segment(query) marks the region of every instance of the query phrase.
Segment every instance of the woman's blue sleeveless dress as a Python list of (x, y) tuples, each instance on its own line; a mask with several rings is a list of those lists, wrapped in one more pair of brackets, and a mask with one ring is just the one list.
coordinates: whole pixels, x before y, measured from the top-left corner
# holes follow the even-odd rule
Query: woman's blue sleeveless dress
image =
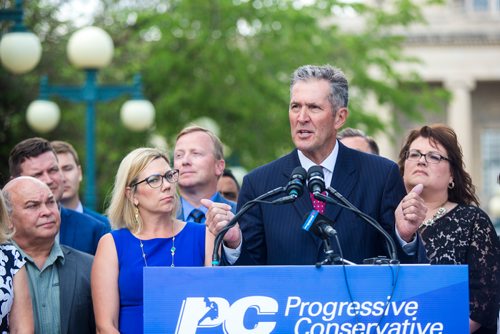
[[(120, 333), (143, 333), (143, 268), (146, 266), (141, 249), (140, 240), (133, 235), (127, 228), (111, 231), (117, 252), (119, 267), (119, 274), (118, 281), (120, 301), (119, 324)], [(205, 224), (188, 223), (175, 237), (175, 248), (174, 265), (177, 267), (204, 266), (205, 244)], [(147, 240), (141, 240), (143, 245), (146, 258), (147, 266), (171, 266), (172, 262), (171, 250), (172, 246), (172, 238), (159, 238)]]

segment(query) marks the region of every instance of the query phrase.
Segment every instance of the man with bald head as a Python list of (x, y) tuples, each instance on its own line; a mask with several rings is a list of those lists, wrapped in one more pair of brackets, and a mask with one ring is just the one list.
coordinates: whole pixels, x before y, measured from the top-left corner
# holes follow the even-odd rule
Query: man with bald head
[(61, 222), (59, 210), (55, 197), (47, 185), (36, 178), (25, 176), (21, 176), (8, 182), (2, 190), (10, 218), (11, 227), (16, 231), (13, 237), (13, 242), (25, 260), (29, 279), (36, 333), (95, 333), (95, 326), (90, 287), (90, 273), (93, 257), (87, 254), (66, 246), (60, 245), (56, 239)]
[(100, 237), (109, 231), (110, 227), (90, 216), (60, 206), (59, 203), (63, 195), (64, 189), (64, 177), (59, 167), (57, 155), (49, 142), (42, 138), (34, 137), (19, 142), (11, 151), (9, 157), (9, 169), (11, 178), (22, 176), (31, 176), (36, 178), (43, 182), (50, 188), (59, 207), (61, 219), (61, 224), (59, 238), (60, 243), (90, 254), (95, 254)]

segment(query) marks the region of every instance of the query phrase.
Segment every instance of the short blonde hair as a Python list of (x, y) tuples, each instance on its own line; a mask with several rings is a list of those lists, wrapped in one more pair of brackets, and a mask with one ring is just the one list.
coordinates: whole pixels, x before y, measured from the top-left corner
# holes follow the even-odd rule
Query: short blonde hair
[(213, 146), (213, 153), (215, 157), (216, 160), (223, 160), (224, 158), (223, 149), (223, 145), (220, 139), (211, 131), (207, 129), (200, 126), (195, 125), (191, 125), (187, 127), (186, 127), (180, 131), (176, 138), (176, 141), (178, 141), (180, 137), (191, 133), (198, 132), (206, 133), (210, 138), (212, 142)]
[(13, 230), (11, 230), (9, 226), (10, 216), (9, 207), (7, 206), (7, 202), (4, 199), (3, 193), (4, 192), (0, 191), (0, 244), (4, 243), (9, 239), (11, 238), (13, 234)]
[[(138, 181), (138, 177), (141, 171), (145, 169), (151, 162), (157, 159), (164, 159), (170, 165), (168, 157), (166, 153), (156, 148), (137, 148), (126, 155), (121, 162), (116, 175), (111, 197), (110, 204), (107, 210), (107, 213), (114, 228), (126, 228), (135, 233), (141, 231), (143, 227), (143, 223), (140, 218), (137, 222), (135, 216), (135, 207), (133, 203), (127, 196), (127, 189), (133, 184)], [(175, 204), (171, 215), (175, 218), (177, 212), (180, 204), (180, 201), (177, 193), (175, 193)], [(133, 192), (137, 191), (135, 185), (132, 189)]]

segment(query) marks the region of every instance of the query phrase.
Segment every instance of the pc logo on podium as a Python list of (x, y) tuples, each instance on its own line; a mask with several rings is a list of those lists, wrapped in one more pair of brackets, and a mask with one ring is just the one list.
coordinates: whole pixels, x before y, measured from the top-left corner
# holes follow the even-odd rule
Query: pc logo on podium
[[(276, 326), (276, 322), (272, 321), (265, 321), (266, 316), (275, 315), (278, 311), (278, 302), (273, 298), (262, 296), (249, 296), (237, 300), (231, 305), (226, 299), (218, 297), (189, 297), (184, 299), (179, 316), (175, 333), (178, 334), (185, 334), (196, 333), (198, 329), (207, 328), (213, 328), (222, 326), (224, 333), (259, 334), (267, 334), (272, 332)], [(244, 325), (244, 321), (247, 314), (255, 314), (258, 318), (254, 324), (248, 328)]]

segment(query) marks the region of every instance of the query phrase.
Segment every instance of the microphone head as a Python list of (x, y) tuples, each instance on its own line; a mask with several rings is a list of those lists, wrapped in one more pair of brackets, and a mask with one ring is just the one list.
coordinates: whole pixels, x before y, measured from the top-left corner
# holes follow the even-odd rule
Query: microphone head
[(295, 195), (296, 197), (300, 197), (303, 193), (303, 188), (306, 181), (307, 174), (305, 169), (303, 167), (299, 166), (292, 171), (291, 179), (289, 183), (287, 184), (286, 191), (289, 195)]
[(303, 230), (311, 232), (317, 236), (321, 238), (328, 238), (330, 231), (336, 232), (333, 227), (335, 223), (328, 218), (317, 211), (313, 210), (304, 216), (304, 223), (302, 227)]
[(305, 169), (301, 166), (297, 166), (292, 172), (291, 177), (291, 179), (293, 179), (297, 178), (303, 181), (305, 181), (307, 176), (307, 173)]
[(324, 191), (325, 190), (325, 186), (323, 168), (320, 166), (316, 165), (309, 168), (307, 177), (308, 179), (308, 188), (311, 193), (320, 193)]

